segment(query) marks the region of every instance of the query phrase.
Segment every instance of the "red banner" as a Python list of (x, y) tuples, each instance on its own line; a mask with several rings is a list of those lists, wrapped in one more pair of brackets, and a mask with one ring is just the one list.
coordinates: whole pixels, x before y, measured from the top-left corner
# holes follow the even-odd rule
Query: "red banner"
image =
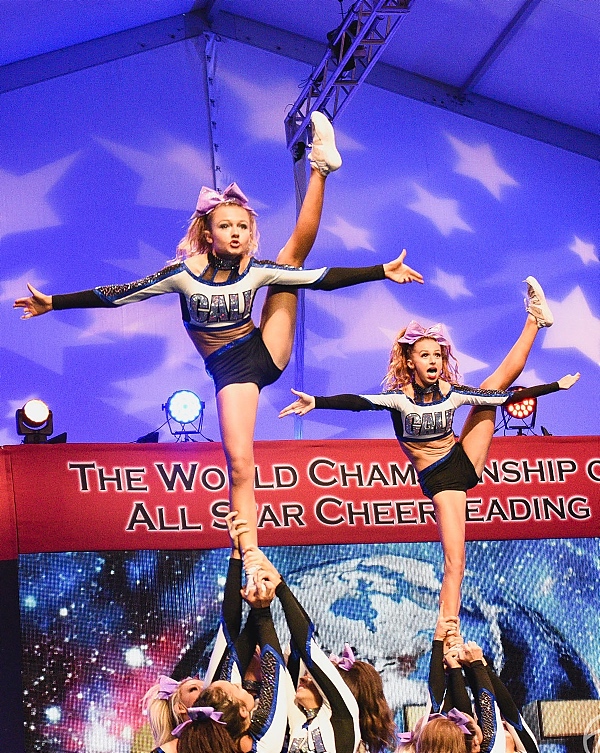
[[(228, 509), (226, 468), (221, 445), (213, 442), (145, 445), (104, 445), (82, 444), (13, 446), (1, 448), (0, 558), (13, 558), (18, 553), (147, 549), (198, 549), (228, 546), (223, 518)], [(259, 514), (260, 542), (264, 545), (292, 545), (326, 543), (381, 543), (437, 540), (432, 503), (421, 494), (414, 470), (394, 440), (337, 440), (333, 441), (265, 441), (256, 443), (256, 495)], [(482, 483), (469, 492), (467, 506), (467, 539), (476, 540), (600, 537), (600, 437), (506, 437), (493, 440)]]

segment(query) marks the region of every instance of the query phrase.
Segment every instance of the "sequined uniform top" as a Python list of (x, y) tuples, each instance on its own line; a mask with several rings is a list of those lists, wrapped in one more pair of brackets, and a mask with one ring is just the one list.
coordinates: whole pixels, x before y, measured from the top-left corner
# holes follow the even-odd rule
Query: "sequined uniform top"
[[(502, 725), (505, 721), (515, 742), (517, 751), (526, 751), (526, 753), (539, 753), (539, 748), (535, 736), (523, 718), (506, 687), (489, 662), (485, 665), (480, 662), (472, 662), (470, 668), (466, 669), (467, 679), (475, 699), (481, 696), (485, 700), (478, 705), (476, 699), (476, 708), (481, 728), (486, 717), (492, 718), (485, 696), (491, 697), (493, 705), (493, 719), (494, 733), (486, 738), (486, 734), (484, 729), (484, 740), (481, 747), (481, 753), (506, 753), (506, 742), (505, 733)], [(476, 666), (481, 663), (481, 670)]]
[(206, 279), (207, 268), (198, 276), (183, 261), (170, 265), (147, 277), (127, 284), (103, 286), (75, 293), (52, 296), (53, 309), (108, 307), (114, 307), (169, 293), (179, 294), (184, 325), (195, 346), (204, 359), (225, 347), (230, 343), (247, 335), (255, 328), (251, 316), (255, 295), (260, 288), (271, 285), (320, 290), (333, 290), (364, 282), (385, 279), (383, 265), (357, 268), (332, 268), (304, 269), (251, 258), (243, 272), (233, 273), (233, 277), (223, 282)]
[(273, 623), (270, 608), (251, 609), (244, 629), (240, 632), (242, 608), (241, 590), (241, 560), (231, 558), (229, 564), (219, 630), (205, 678), (205, 686), (217, 679), (241, 684), (257, 644), (261, 650), (260, 660), (262, 680), (259, 694), (248, 732), (253, 741), (252, 751), (259, 753), (279, 753), (284, 745), (290, 699), (293, 694), (293, 689)]
[(275, 590), (281, 603), (292, 638), (291, 655), (287, 664), (293, 681), (297, 684), (302, 661), (320, 692), (323, 702), (316, 715), (309, 719), (296, 704), (291, 705), (289, 714), (290, 738), (288, 753), (298, 753), (309, 750), (313, 753), (353, 753), (358, 750), (360, 743), (359, 711), (357, 701), (335, 666), (320, 648), (314, 637), (315, 629), (310, 619), (284, 581)]
[(431, 402), (420, 402), (407, 396), (402, 390), (387, 392), (374, 395), (356, 395), (348, 394), (325, 397), (315, 397), (315, 408), (358, 411), (389, 410), (392, 419), (395, 435), (416, 470), (420, 472), (442, 459), (450, 452), (456, 440), (452, 427), (455, 410), (462, 405), (479, 406), (499, 406), (557, 391), (559, 387), (557, 382), (516, 391), (483, 389), (441, 382), (442, 398)]
[[(474, 715), (473, 707), (467, 691), (467, 685), (462, 666), (445, 670), (443, 656), (444, 644), (442, 640), (433, 640), (429, 673), (429, 692), (432, 712), (446, 714), (453, 708), (470, 715)], [(482, 731), (481, 753), (505, 753), (501, 746), (503, 742), (503, 732), (494, 693), (494, 688), (486, 667), (481, 661), (474, 661), (464, 670), (468, 677), (473, 696), (478, 723)]]

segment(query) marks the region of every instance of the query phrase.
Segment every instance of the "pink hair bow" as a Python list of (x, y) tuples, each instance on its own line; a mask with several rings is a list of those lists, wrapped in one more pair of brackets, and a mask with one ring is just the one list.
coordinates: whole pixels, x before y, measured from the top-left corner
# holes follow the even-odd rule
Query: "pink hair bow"
[(160, 675), (156, 684), (149, 689), (142, 700), (142, 713), (147, 715), (150, 704), (155, 700), (168, 700), (177, 690), (181, 683), (166, 675)]
[(168, 700), (173, 693), (175, 693), (179, 686), (179, 682), (168, 676), (164, 675), (160, 675), (158, 679), (159, 689), (156, 695), (156, 698), (162, 700)]
[(455, 708), (452, 708), (446, 715), (439, 713), (429, 714), (428, 721), (438, 718), (445, 718), (457, 725), (463, 734), (472, 736), (473, 732), (468, 726), (471, 721), (467, 715)]
[(436, 324), (426, 329), (413, 319), (407, 327), (404, 335), (398, 338), (399, 343), (413, 344), (421, 338), (431, 338), (440, 344), (450, 348), (451, 344), (445, 334), (441, 323)]
[(345, 643), (341, 658), (331, 653), (329, 659), (341, 669), (347, 671), (352, 668), (356, 660), (355, 656), (349, 644)]
[(182, 730), (188, 725), (199, 719), (207, 721), (211, 720), (219, 724), (224, 725), (227, 723), (221, 721), (222, 713), (209, 706), (210, 707), (196, 707), (188, 708), (187, 711), (189, 719), (185, 721), (172, 730), (172, 735), (175, 737), (180, 737)]
[(199, 195), (194, 216), (198, 217), (206, 215), (219, 205), (228, 202), (232, 202), (238, 204), (251, 213), (255, 214), (254, 210), (249, 206), (247, 197), (241, 190), (237, 184), (233, 181), (222, 193), (206, 186), (202, 187)]
[(407, 745), (413, 742), (414, 736), (415, 736), (413, 731), (402, 732), (397, 734), (397, 739), (399, 744), (403, 745)]

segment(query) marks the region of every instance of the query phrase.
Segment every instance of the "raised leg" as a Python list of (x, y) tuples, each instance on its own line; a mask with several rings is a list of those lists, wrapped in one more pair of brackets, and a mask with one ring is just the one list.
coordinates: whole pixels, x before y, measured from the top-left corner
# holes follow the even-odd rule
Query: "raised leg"
[[(467, 455), (471, 461), (478, 475), (482, 473), (493, 436), (495, 427), (496, 412), (494, 408), (484, 407), (473, 407), (470, 412), (461, 433), (460, 440)], [(496, 370), (481, 383), (480, 388), (501, 390), (506, 389), (513, 383), (522, 372), (539, 328), (534, 318), (530, 314), (518, 339)]]
[[(286, 367), (291, 356), (295, 331), (297, 308), (297, 291), (279, 288), (271, 288), (267, 293), (262, 310), (260, 325), (264, 342), (276, 365), (282, 369)], [(277, 258), (278, 263), (299, 267), (303, 266), (317, 235), (323, 206), (325, 179), (317, 170), (312, 168), (306, 195), (302, 205), (296, 225), (291, 237), (280, 252)]]

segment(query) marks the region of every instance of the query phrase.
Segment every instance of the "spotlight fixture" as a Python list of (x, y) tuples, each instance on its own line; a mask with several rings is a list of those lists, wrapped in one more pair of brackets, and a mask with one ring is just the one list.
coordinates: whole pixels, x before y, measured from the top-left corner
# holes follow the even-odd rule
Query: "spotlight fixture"
[(47, 442), (53, 430), (53, 415), (46, 403), (39, 399), (33, 399), (26, 402), (24, 406), (16, 411), (16, 416), (17, 434), (24, 437), (22, 442), (28, 444), (37, 444)]
[[(535, 425), (537, 406), (537, 398), (526, 398), (519, 402), (514, 402), (502, 407), (502, 415), (505, 430), (515, 430), (518, 435), (523, 435), (524, 431), (532, 433)], [(524, 387), (517, 386), (512, 389), (517, 392)], [(516, 424), (511, 424), (511, 421), (521, 422)]]
[[(177, 438), (177, 441), (194, 441), (191, 435), (202, 434), (202, 430), (203, 415), (205, 404), (195, 393), (187, 390), (179, 390), (172, 394), (167, 401), (162, 407), (165, 412), (168, 426), (171, 434)], [(174, 428), (173, 423), (179, 424), (180, 428)]]

